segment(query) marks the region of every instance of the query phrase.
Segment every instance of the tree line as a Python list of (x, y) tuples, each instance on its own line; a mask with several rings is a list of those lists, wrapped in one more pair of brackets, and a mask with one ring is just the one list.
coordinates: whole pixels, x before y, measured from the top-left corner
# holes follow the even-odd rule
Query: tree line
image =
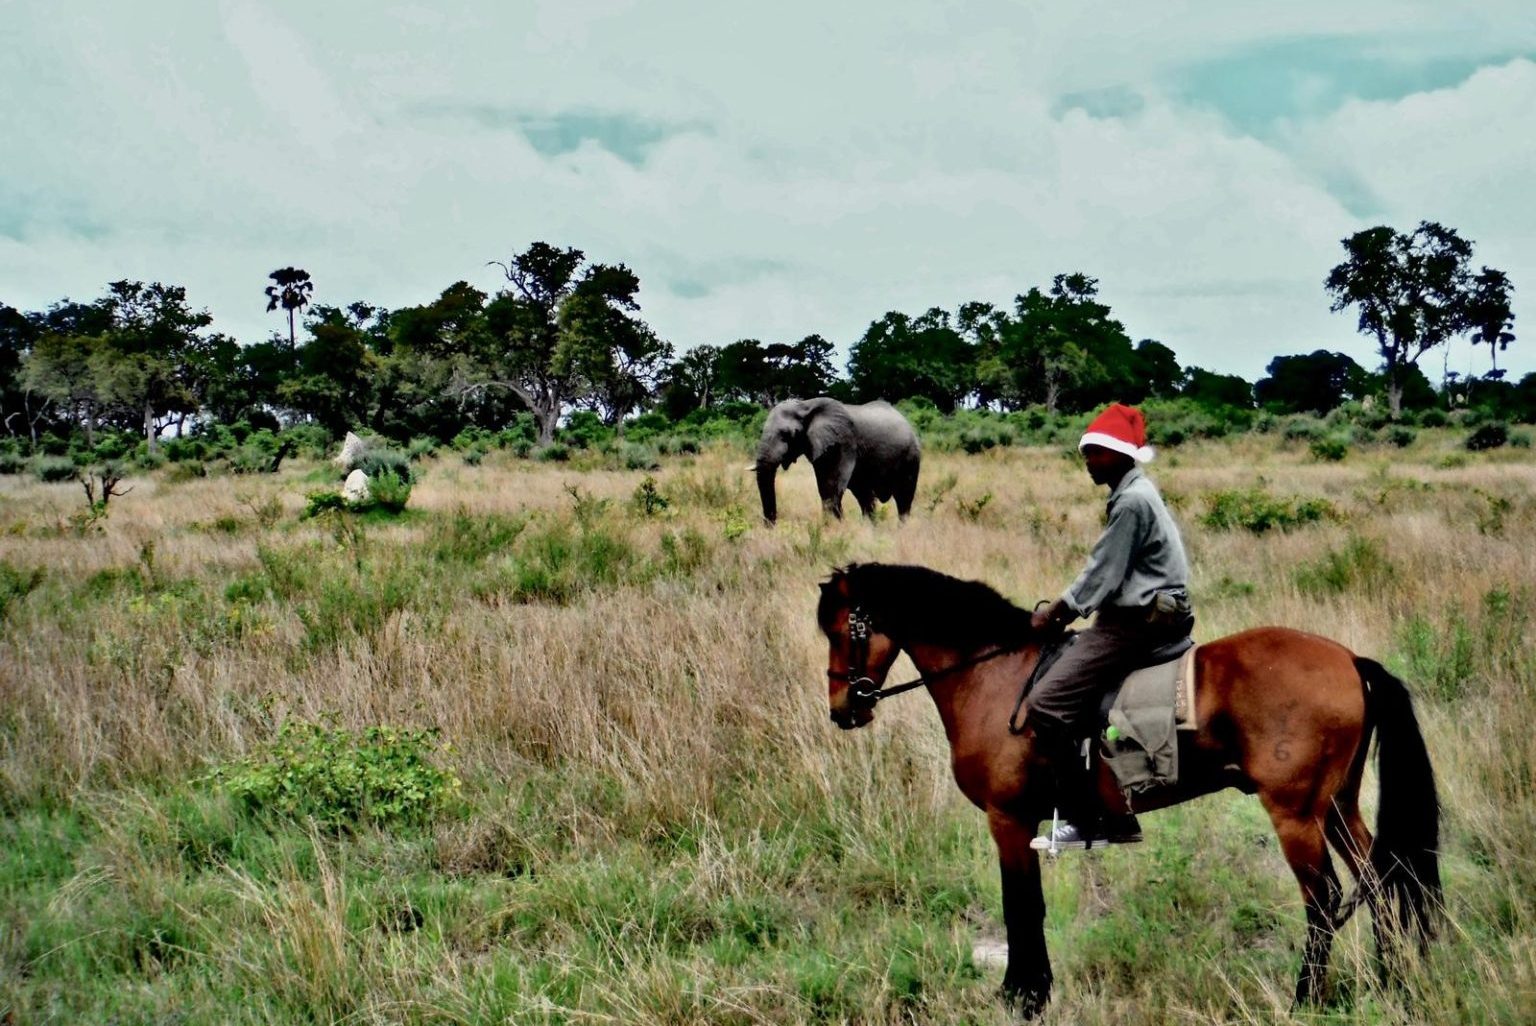
[[(1108, 402), (1182, 397), (1208, 408), (1325, 413), (1348, 401), (1382, 396), (1391, 411), (1476, 405), (1514, 419), (1536, 420), (1536, 373), (1508, 383), (1496, 360), (1514, 339), (1509, 277), (1494, 268), (1472, 269), (1472, 245), (1453, 230), (1427, 221), (1408, 233), (1377, 226), (1344, 239), (1345, 258), (1322, 282), (1333, 310), (1356, 312), (1359, 330), (1375, 342), (1382, 364), (1374, 370), (1327, 349), (1274, 357), (1260, 381), (1180, 364), (1172, 347), (1151, 338), (1133, 341), (1087, 273), (1064, 273), (1017, 296), (1010, 307), (974, 302), (914, 315), (892, 311), (875, 320), (851, 346), (845, 374), (833, 367), (834, 344), (816, 333), (789, 343), (747, 338), (678, 353), (639, 316), (639, 276), (622, 264), (592, 263), (581, 250), (536, 242), (498, 266), (506, 282), (491, 294), (459, 280), (427, 304), (391, 310), (362, 302), (332, 305), (315, 301), (316, 284), (305, 270), (286, 266), (269, 275), (267, 310), (284, 316), (286, 330), (246, 346), (225, 334), (174, 285), (118, 280), (95, 301), (62, 300), (42, 311), (24, 311), (0, 303), (0, 419), (12, 446), (35, 449), (43, 435), (83, 435), (88, 446), (102, 429), (134, 430), (152, 450), (162, 435), (243, 421), (258, 428), (315, 423), (334, 436), (360, 427), (394, 438), (451, 438), (467, 429), (499, 430), (520, 413), (531, 413), (539, 444), (550, 444), (563, 417), (584, 409), (611, 426), (640, 411), (657, 411), (674, 420), (741, 404), (766, 406), (788, 397), (826, 394), (853, 401), (924, 399), (944, 413), (967, 407), (1073, 413)], [(1437, 390), (1418, 363), (1457, 337), (1490, 347), (1492, 370), (1474, 380), (1444, 370)]]

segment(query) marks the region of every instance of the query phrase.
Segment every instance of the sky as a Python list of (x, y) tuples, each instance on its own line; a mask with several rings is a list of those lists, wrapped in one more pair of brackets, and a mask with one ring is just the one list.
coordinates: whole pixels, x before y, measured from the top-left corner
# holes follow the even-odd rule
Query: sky
[[(258, 342), (283, 326), (262, 295), (272, 269), (295, 264), (313, 274), (316, 303), (424, 304), (459, 279), (490, 292), (506, 283), (494, 265), (540, 239), (637, 272), (643, 318), (679, 351), (751, 337), (774, 343), (822, 333), (844, 354), (876, 317), (982, 300), (1001, 304), (1064, 271), (1090, 274), (1132, 338), (1164, 341), (1183, 363), (1257, 379), (1272, 356), (1328, 348), (1377, 364), (1351, 313), (1332, 314), (1322, 283), (1349, 234), (1381, 223), (1409, 231), (1421, 220), (1441, 221), (1475, 243), (1474, 262), (1504, 269), (1515, 283), (1516, 341), (1498, 362), (1517, 376), (1536, 369), (1536, 9), (1529, 1), (1293, 3), (789, 0), (759, 5), (656, 0), (365, 2), (0, 0), (0, 301), (25, 310), (98, 297), (117, 278), (177, 283), (233, 337)], [(1460, 345), (1447, 354), (1452, 371), (1487, 371), (1489, 351)], [(1444, 361), (1435, 353), (1422, 366), (1438, 382)]]

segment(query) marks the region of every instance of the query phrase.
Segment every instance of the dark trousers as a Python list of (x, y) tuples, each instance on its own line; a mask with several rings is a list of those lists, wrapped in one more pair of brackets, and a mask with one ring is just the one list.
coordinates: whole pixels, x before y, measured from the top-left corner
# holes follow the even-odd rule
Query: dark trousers
[(1142, 667), (1153, 650), (1191, 634), (1194, 618), (1186, 613), (1170, 622), (1149, 623), (1146, 610), (1106, 607), (1100, 610), (1094, 624), (1082, 633), (1036, 685), (1029, 697), (1029, 718), (1046, 731), (1081, 736), (1093, 730), (1099, 702), (1104, 694), (1133, 670)]

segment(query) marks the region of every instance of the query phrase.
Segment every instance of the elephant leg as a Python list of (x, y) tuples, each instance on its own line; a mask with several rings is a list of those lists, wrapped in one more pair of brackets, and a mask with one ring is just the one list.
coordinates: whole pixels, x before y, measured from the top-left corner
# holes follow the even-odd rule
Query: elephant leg
[(843, 496), (853, 475), (855, 460), (852, 453), (845, 454), (837, 453), (814, 465), (817, 479), (818, 487), (825, 511), (838, 519), (842, 519), (842, 502)]
[(864, 516), (872, 521), (875, 517), (875, 508), (876, 502), (874, 494), (867, 486), (853, 485), (849, 488), (856, 500)]
[(905, 520), (909, 515), (916, 492), (919, 466), (914, 462), (910, 467), (903, 470), (897, 483), (894, 496), (900, 520)]

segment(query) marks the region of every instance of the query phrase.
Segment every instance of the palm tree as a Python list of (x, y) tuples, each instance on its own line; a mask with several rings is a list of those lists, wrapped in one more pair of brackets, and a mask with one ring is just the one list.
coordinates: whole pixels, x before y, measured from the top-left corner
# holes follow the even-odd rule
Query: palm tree
[(296, 346), (294, 320), (295, 311), (309, 305), (309, 297), (314, 286), (308, 271), (297, 268), (286, 267), (270, 272), (269, 277), (275, 284), (266, 287), (265, 293), (268, 298), (267, 312), (271, 312), (280, 306), (287, 312), (291, 347)]

